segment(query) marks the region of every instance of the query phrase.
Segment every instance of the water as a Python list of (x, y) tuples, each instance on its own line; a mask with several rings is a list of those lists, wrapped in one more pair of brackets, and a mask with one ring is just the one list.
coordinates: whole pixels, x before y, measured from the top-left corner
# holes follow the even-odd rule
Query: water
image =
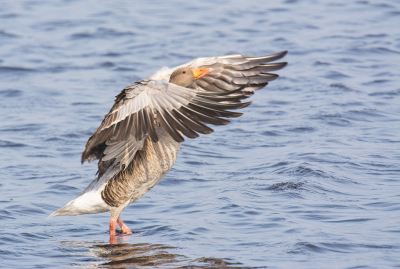
[[(176, 1), (168, 5), (165, 1), (142, 2), (122, 1), (4, 1), (0, 4), (0, 253), (0, 268), (66, 268), (71, 267), (136, 268), (220, 268), (225, 266), (239, 268), (400, 268), (400, 191), (400, 68), (399, 1), (233, 1)], [(249, 55), (263, 55), (289, 49), (285, 59), (290, 64), (278, 73), (282, 76), (252, 97), (253, 105), (241, 111), (245, 114), (227, 126), (215, 127), (216, 132), (184, 143), (175, 166), (163, 181), (142, 198), (124, 210), (121, 216), (136, 234), (118, 237), (119, 245), (108, 245), (108, 213), (88, 216), (45, 218), (73, 198), (95, 177), (96, 164), (80, 166), (80, 155), (88, 138), (111, 107), (114, 97), (124, 87), (151, 74), (163, 66), (176, 66), (197, 57), (242, 53)]]

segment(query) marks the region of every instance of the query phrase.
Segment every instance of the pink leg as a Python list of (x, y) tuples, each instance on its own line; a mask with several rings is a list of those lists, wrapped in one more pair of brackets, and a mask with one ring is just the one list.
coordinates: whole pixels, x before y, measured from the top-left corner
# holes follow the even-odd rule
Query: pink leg
[(117, 224), (115, 220), (110, 220), (109, 226), (110, 228), (110, 236), (115, 236), (116, 232)]
[(124, 223), (120, 217), (118, 217), (117, 222), (121, 228), (122, 234), (132, 234), (132, 232), (126, 224)]
[(115, 244), (116, 240), (115, 238), (116, 232), (117, 224), (115, 220), (110, 220), (109, 226), (110, 228), (110, 238), (109, 243), (111, 244)]

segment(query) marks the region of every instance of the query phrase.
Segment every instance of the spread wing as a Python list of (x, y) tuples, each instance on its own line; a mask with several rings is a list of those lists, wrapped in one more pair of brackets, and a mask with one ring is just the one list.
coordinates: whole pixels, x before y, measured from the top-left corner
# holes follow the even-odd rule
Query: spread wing
[(204, 124), (223, 125), (231, 122), (223, 118), (237, 117), (243, 114), (228, 110), (233, 109), (239, 109), (248, 106), (251, 102), (241, 102), (253, 94), (254, 90), (262, 88), (278, 76), (267, 72), (283, 68), (287, 63), (264, 64), (266, 62), (276, 60), (283, 57), (287, 52), (277, 54), (258, 58), (236, 55), (196, 59), (185, 66), (212, 68), (212, 72), (199, 79), (189, 88), (181, 87), (163, 80), (144, 80), (133, 84), (122, 91), (116, 98), (114, 105), (101, 124), (89, 139), (82, 155), (82, 163), (86, 160), (90, 162), (95, 159), (100, 159), (99, 166), (99, 173), (103, 163), (107, 167), (112, 163), (125, 167), (131, 162), (137, 151), (142, 149), (145, 139), (150, 137), (154, 142), (158, 142), (157, 128), (163, 128), (176, 142), (184, 142), (183, 135), (192, 138), (198, 137), (200, 133), (207, 134), (214, 131)]
[(268, 63), (280, 59), (286, 55), (288, 51), (284, 51), (276, 54), (259, 57), (244, 56), (239, 54), (218, 57), (204, 58), (199, 58), (186, 64), (186, 66), (201, 68), (211, 68), (214, 70), (207, 75), (197, 80), (195, 86), (210, 92), (223, 92), (235, 90), (243, 86), (243, 93), (251, 93), (266, 86), (271, 81), (277, 78), (279, 75), (268, 73), (281, 69), (287, 65), (287, 62), (273, 63)]

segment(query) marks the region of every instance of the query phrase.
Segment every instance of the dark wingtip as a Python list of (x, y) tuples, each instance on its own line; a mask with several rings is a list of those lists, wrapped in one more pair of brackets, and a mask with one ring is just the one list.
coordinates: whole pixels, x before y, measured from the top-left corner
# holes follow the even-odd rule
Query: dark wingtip
[(226, 120), (225, 120), (221, 122), (221, 125), (226, 125), (230, 123), (232, 121)]
[(210, 134), (214, 132), (214, 130), (210, 128), (210, 131), (206, 134)]
[(270, 59), (269, 62), (275, 61), (280, 59), (284, 57), (288, 52), (287, 50), (285, 51), (283, 51), (269, 56), (273, 59)]
[(283, 68), (287, 66), (288, 64), (288, 62), (283, 62), (281, 63), (282, 65), (281, 69), (282, 68)]
[(252, 104), (252, 101), (247, 102), (243, 103), (243, 105), (239, 108), (244, 108)]
[(84, 163), (87, 158), (85, 156), (85, 152), (83, 152), (81, 156), (81, 164), (85, 164)]

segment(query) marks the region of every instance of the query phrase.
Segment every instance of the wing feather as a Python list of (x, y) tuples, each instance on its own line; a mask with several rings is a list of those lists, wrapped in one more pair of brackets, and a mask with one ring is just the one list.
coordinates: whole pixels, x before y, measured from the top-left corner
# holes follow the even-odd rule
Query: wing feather
[(175, 117), (180, 119), (185, 125), (186, 126), (196, 132), (204, 134), (209, 134), (213, 132), (214, 132), (214, 130), (198, 121), (195, 119), (189, 114), (187, 114), (183, 111), (177, 110), (173, 110), (172, 113)]
[(287, 62), (275, 63), (269, 63), (269, 62), (278, 60), (286, 55), (287, 51), (261, 57), (252, 57), (240, 55), (239, 54), (219, 57), (205, 58), (200, 58), (188, 64), (194, 67), (205, 68), (213, 68), (212, 72), (196, 81), (196, 85), (207, 92), (231, 91), (240, 87), (243, 85), (247, 85), (247, 87), (243, 88), (243, 92), (247, 94), (253, 92), (266, 86), (271, 81), (277, 78), (279, 76), (268, 72), (279, 70), (287, 65)]
[(255, 90), (262, 88), (279, 76), (268, 72), (279, 70), (288, 63), (268, 63), (283, 58), (286, 52), (260, 57), (250, 57), (237, 54), (219, 57), (199, 58), (183, 66), (202, 68), (212, 68), (210, 73), (198, 79), (188, 88), (181, 87), (166, 81), (174, 69), (164, 68), (148, 79), (137, 82), (125, 88), (116, 98), (115, 103), (98, 128), (89, 139), (82, 155), (82, 162), (100, 159), (99, 166), (104, 164), (125, 167), (134, 159), (135, 154), (142, 149), (146, 139), (151, 139), (154, 143), (159, 141), (157, 130), (162, 127), (176, 142), (184, 142), (184, 136), (191, 138), (199, 137), (199, 133), (206, 134), (212, 133), (214, 130), (204, 124), (225, 125), (231, 122), (223, 118), (240, 117), (242, 113), (229, 111), (229, 109), (240, 109), (248, 106), (252, 102), (241, 102), (253, 94)]

